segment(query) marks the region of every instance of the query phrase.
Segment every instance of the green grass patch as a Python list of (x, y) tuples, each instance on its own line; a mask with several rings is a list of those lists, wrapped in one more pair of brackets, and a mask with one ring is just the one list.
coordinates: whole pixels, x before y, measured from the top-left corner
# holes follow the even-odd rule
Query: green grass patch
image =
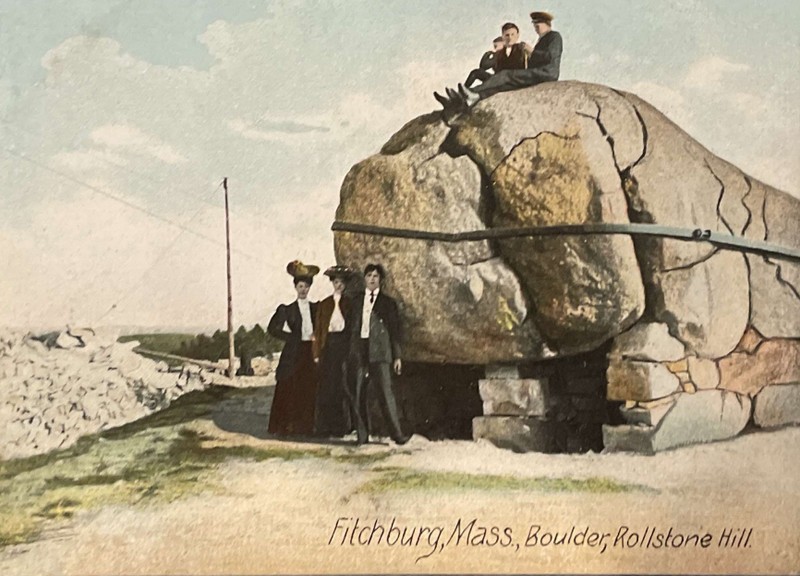
[(179, 351), (182, 344), (187, 345), (196, 337), (192, 334), (174, 333), (157, 333), (153, 334), (138, 334), (122, 336), (117, 340), (123, 343), (134, 341), (138, 341), (141, 348), (157, 352), (175, 354)]
[[(194, 399), (180, 399), (167, 410), (119, 429), (84, 438), (68, 449), (43, 455), (0, 462), (0, 547), (32, 541), (38, 537), (44, 521), (70, 519), (79, 512), (112, 504), (137, 505), (168, 502), (207, 491), (215, 492), (219, 489), (214, 480), (217, 466), (228, 459), (260, 461), (271, 459), (291, 460), (329, 455), (329, 450), (312, 447), (305, 449), (288, 446), (268, 446), (219, 445), (209, 441), (215, 440), (187, 427), (185, 423), (211, 411), (220, 391), (196, 393)], [(238, 394), (237, 390), (231, 389), (226, 396)]]
[(382, 452), (364, 453), (356, 450), (343, 453), (332, 455), (333, 459), (338, 462), (360, 466), (366, 466), (378, 463), (383, 461), (394, 455), (409, 452), (396, 452), (386, 451)]
[(620, 483), (611, 479), (600, 477), (591, 477), (586, 479), (533, 477), (533, 478), (504, 475), (479, 475), (451, 472), (438, 472), (416, 471), (399, 468), (388, 467), (376, 469), (381, 474), (376, 478), (367, 482), (359, 488), (357, 492), (374, 494), (392, 491), (415, 490), (446, 491), (444, 492), (477, 490), (482, 491), (525, 491), (548, 492), (583, 492), (600, 494), (647, 490), (644, 486)]
[(0, 509), (0, 549), (6, 546), (18, 544), (22, 544), (34, 541), (38, 538), (41, 532), (41, 520), (33, 518), (26, 514), (22, 514), (18, 512), (4, 510)]

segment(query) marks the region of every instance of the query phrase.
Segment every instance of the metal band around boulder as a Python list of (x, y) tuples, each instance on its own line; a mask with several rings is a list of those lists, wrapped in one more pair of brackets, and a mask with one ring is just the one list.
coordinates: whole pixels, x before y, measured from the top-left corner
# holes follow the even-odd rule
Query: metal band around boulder
[(800, 262), (800, 250), (757, 240), (717, 233), (707, 229), (691, 229), (640, 223), (593, 223), (532, 227), (498, 228), (452, 233), (385, 227), (347, 222), (335, 221), (331, 229), (335, 232), (348, 232), (399, 238), (448, 242), (480, 241), (484, 240), (539, 236), (576, 235), (601, 235), (624, 234), (635, 236), (650, 236), (670, 238), (679, 240), (708, 242), (718, 247)]

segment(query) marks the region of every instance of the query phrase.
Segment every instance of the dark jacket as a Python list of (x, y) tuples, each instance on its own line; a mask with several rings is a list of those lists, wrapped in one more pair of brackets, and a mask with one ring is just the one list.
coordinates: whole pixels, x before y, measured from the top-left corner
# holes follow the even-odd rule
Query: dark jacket
[[(369, 362), (382, 362), (389, 363), (401, 358), (401, 327), (397, 304), (394, 299), (384, 294), (381, 289), (376, 298), (370, 319), (369, 342)], [(362, 317), (365, 294), (363, 292), (353, 300), (350, 316), (347, 322), (351, 337), (350, 357), (360, 363), (364, 361), (361, 357), (361, 337)]]
[[(280, 304), (268, 323), (267, 331), (270, 335), (285, 342), (276, 372), (276, 380), (280, 381), (290, 377), (294, 369), (299, 349), (302, 339), (302, 318), (297, 301), (287, 305)], [(310, 302), (310, 313), (313, 326), (316, 313), (317, 303)], [(283, 330), (284, 323), (288, 324), (289, 332)]]
[(495, 60), (495, 51), (488, 51), (482, 55), (478, 68), (481, 70), (489, 70), (494, 68)]
[(562, 36), (557, 32), (552, 30), (540, 38), (528, 60), (527, 65), (527, 70), (535, 70), (538, 76), (546, 80), (558, 80), (560, 73), (560, 64), (563, 47)]
[[(314, 318), (314, 335), (315, 337), (313, 345), (314, 357), (317, 359), (321, 358), (327, 340), (329, 324), (334, 310), (335, 305), (333, 296), (331, 295), (321, 301), (317, 305), (316, 314)], [(341, 312), (345, 320), (345, 327), (344, 332), (347, 333), (349, 328), (349, 317), (351, 306), (351, 300), (346, 296), (342, 295), (339, 303)]]
[(514, 44), (511, 48), (510, 54), (506, 55), (506, 49), (502, 48), (495, 53), (495, 61), (494, 68), (496, 72), (504, 70), (513, 70), (524, 69), (526, 68), (527, 56), (521, 44)]

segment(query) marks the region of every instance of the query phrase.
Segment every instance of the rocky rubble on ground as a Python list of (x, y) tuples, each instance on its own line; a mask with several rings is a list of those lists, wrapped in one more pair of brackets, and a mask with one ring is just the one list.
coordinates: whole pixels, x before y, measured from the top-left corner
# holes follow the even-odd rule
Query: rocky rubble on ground
[(184, 393), (203, 389), (211, 383), (211, 375), (197, 367), (188, 365), (172, 370), (166, 363), (153, 361), (132, 351), (138, 342), (118, 343), (115, 334), (104, 334), (86, 329), (69, 331), (40, 335), (8, 330), (0, 331), (0, 457), (5, 459), (31, 456), (72, 445), (82, 436), (127, 424), (164, 408)]

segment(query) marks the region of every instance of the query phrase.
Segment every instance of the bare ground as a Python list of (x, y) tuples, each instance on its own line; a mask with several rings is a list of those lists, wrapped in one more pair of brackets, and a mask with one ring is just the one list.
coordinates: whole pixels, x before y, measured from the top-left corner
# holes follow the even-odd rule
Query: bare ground
[[(147, 472), (160, 480), (120, 481), (104, 488), (88, 482), (70, 495), (85, 505), (74, 504), (73, 514), (48, 518), (33, 541), (0, 548), (0, 574), (202, 574), (463, 572), (796, 573), (800, 564), (800, 428), (747, 434), (730, 441), (669, 451), (651, 457), (623, 454), (549, 455), (511, 453), (484, 443), (461, 441), (431, 442), (416, 436), (403, 448), (389, 443), (356, 448), (349, 445), (284, 442), (264, 437), (266, 411), (241, 398), (227, 401), (226, 409), (178, 421), (156, 422), (149, 429), (105, 440), (74, 460), (91, 457), (113, 467), (109, 446), (131, 459), (144, 458), (134, 442), (153, 441), (153, 429), (199, 439), (197, 458), (190, 461), (174, 450), (164, 453), (185, 463), (180, 470), (164, 459)], [(15, 491), (48, 475), (42, 486), (49, 486), (72, 470), (72, 459), (13, 475)], [(19, 501), (35, 507), (54, 495), (46, 489), (20, 492)], [(384, 540), (365, 543), (371, 532), (344, 532), (358, 518), (358, 528), (384, 526)], [(393, 525), (415, 536), (410, 544), (386, 541)], [(752, 530), (747, 546), (724, 546), (726, 530), (734, 537)], [(541, 545), (555, 532), (567, 536), (572, 528), (570, 543)], [(671, 529), (670, 546), (653, 546)], [(694, 533), (699, 537), (688, 546), (682, 541)], [(642, 547), (635, 540), (635, 534), (644, 535)]]

